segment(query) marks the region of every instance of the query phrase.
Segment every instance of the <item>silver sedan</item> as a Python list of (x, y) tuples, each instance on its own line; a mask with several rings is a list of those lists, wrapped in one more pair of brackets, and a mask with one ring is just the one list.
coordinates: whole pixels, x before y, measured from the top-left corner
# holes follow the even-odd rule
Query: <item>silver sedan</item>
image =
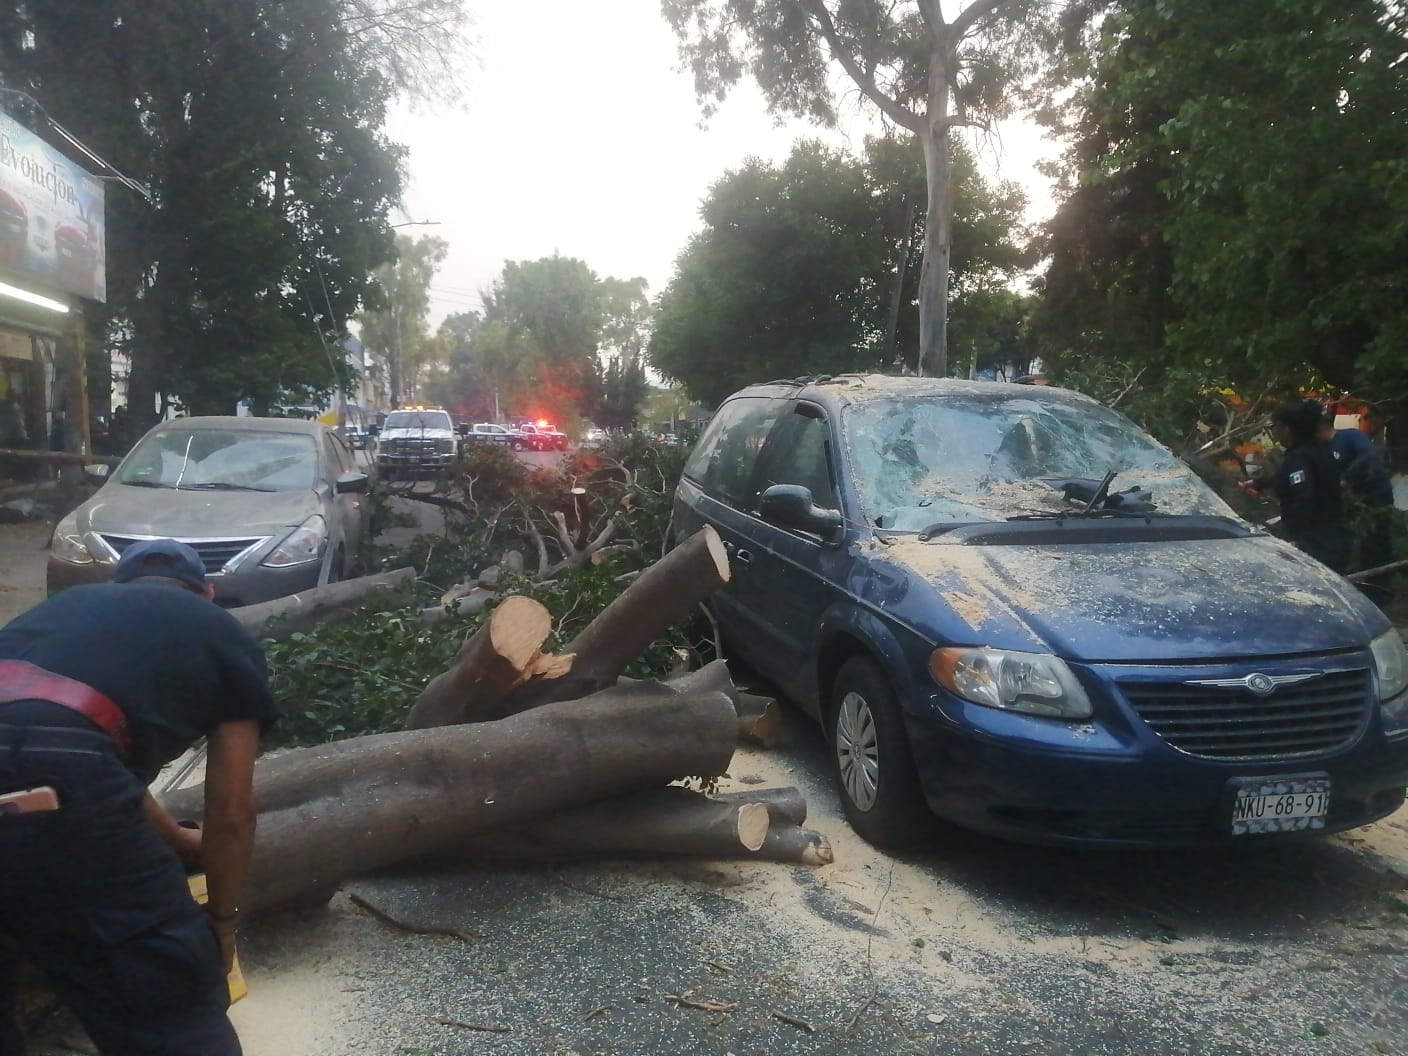
[(157, 537), (177, 538), (200, 553), (220, 604), (236, 607), (280, 597), (345, 577), (364, 555), (368, 534), (367, 476), (342, 438), (321, 423), (291, 419), (224, 417), (192, 417), (163, 422), (148, 432), (109, 475), (99, 491), (56, 525), (46, 572), (49, 594), (72, 585), (109, 579), (121, 551), (136, 541)]

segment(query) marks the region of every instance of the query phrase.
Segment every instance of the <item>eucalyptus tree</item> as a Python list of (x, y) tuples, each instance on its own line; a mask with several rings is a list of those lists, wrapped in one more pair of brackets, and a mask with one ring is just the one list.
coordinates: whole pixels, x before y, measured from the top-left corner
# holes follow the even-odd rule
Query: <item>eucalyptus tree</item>
[(448, 253), (448, 243), (435, 236), (414, 237), (398, 234), (396, 238), (396, 259), (378, 267), (375, 273), (378, 289), (374, 308), (359, 315), (362, 342), (387, 363), (389, 394), (393, 407), (399, 407), (405, 396), (416, 391), (421, 374), (436, 350), (445, 348), (443, 343), (435, 341), (429, 331), (429, 291), (436, 271)]
[(952, 211), (953, 150), (956, 130), (966, 126), (985, 127), (1014, 111), (1016, 86), (1033, 69), (1038, 51), (1034, 45), (1048, 21), (1049, 0), (973, 0), (947, 16), (940, 0), (662, 0), (662, 12), (679, 38), (681, 55), (693, 72), (697, 92), (708, 113), (745, 74), (754, 77), (772, 111), (832, 124), (836, 121), (837, 95), (832, 72), (838, 66), (884, 120), (914, 135), (922, 145), (927, 177), (917, 366), (920, 373), (946, 374)]

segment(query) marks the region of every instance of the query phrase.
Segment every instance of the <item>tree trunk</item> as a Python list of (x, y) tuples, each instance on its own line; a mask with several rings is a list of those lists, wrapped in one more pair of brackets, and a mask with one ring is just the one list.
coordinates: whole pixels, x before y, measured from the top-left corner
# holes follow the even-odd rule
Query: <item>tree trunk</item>
[(404, 568), (393, 571), (329, 584), (289, 596), (231, 610), (236, 619), (256, 637), (282, 640), (296, 633), (305, 632), (320, 623), (348, 618), (367, 602), (410, 591), (416, 579), (414, 568)]
[(540, 603), (521, 596), (509, 596), (494, 611), (490, 618), (468, 637), (456, 655), (453, 666), (430, 681), (408, 713), (403, 727), (410, 730), (462, 724), (466, 707), (474, 707), (477, 722), (504, 717), (503, 698), (510, 689), (533, 677), (550, 677), (571, 667), (572, 656), (544, 657), (540, 648), (553, 629), (551, 615)]
[(512, 693), (506, 702), (510, 714), (527, 710), (543, 703), (586, 695), (613, 685), (624, 671), (665, 629), (689, 617), (697, 604), (731, 579), (727, 555), (715, 530), (707, 525), (643, 571), (638, 578), (567, 645), (563, 652), (575, 658), (566, 677), (530, 682)]
[(571, 808), (503, 830), (476, 834), (454, 848), (455, 857), (479, 860), (550, 860), (589, 856), (654, 856), (674, 854), (728, 856), (757, 852), (764, 844), (770, 826), (769, 808), (758, 802), (717, 802), (682, 787), (666, 787)]
[(890, 301), (885, 347), (888, 355), (894, 355), (896, 364), (903, 364), (903, 354), (897, 344), (897, 332), (909, 262), (912, 256), (916, 207), (914, 200), (906, 195), (903, 225), (897, 239), (894, 264), (895, 278)]
[(920, 134), (925, 159), (927, 182), (927, 202), (923, 259), (919, 287), (920, 332), (917, 371), (920, 376), (946, 376), (948, 372), (947, 347), (948, 296), (950, 269), (952, 213), (950, 190), (952, 178), (952, 153), (948, 120), (949, 90), (944, 58), (936, 54), (931, 68), (928, 119)]
[[(640, 683), (577, 700), (553, 704), (493, 723), (376, 735), (288, 753), (256, 764), (255, 793), (259, 809), (259, 829), (242, 909), (253, 912), (296, 903), (330, 893), (341, 881), (396, 862), (425, 857), (458, 845), (474, 833), (514, 824), (583, 803), (663, 785), (683, 775), (715, 776), (727, 769), (737, 737), (737, 715), (728, 699), (718, 694), (682, 696), (657, 683)], [(168, 809), (178, 818), (200, 818), (204, 791), (196, 786), (164, 797)]]
[(774, 699), (749, 693), (739, 693), (737, 703), (740, 742), (767, 748), (774, 747), (781, 735), (782, 725), (782, 714), (780, 705)]
[(806, 822), (808, 808), (806, 801), (799, 789), (790, 786), (778, 788), (748, 789), (723, 793), (716, 792), (708, 794), (711, 800), (723, 803), (759, 803), (767, 807), (774, 826), (783, 823), (800, 826)]
[[(527, 710), (552, 701), (579, 698), (617, 684), (623, 669), (669, 626), (688, 616), (696, 604), (729, 579), (727, 557), (716, 532), (707, 526), (646, 570), (557, 656), (534, 659), (532, 671), (525, 667), (516, 682), (483, 684), (475, 671), (459, 671), (465, 662), (483, 663), (488, 653), (462, 650), (454, 668), (431, 681), (406, 719), (408, 728), (488, 721)], [(500, 619), (501, 605), (490, 622)]]

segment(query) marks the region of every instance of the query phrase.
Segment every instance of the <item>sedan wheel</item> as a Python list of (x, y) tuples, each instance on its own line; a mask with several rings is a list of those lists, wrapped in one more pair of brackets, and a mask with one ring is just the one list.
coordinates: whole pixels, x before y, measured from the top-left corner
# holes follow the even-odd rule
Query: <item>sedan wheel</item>
[(854, 657), (843, 664), (832, 686), (830, 732), (843, 809), (852, 828), (867, 841), (879, 847), (902, 847), (922, 841), (931, 831), (933, 819), (925, 803), (899, 707), (890, 683), (879, 667), (867, 657)]

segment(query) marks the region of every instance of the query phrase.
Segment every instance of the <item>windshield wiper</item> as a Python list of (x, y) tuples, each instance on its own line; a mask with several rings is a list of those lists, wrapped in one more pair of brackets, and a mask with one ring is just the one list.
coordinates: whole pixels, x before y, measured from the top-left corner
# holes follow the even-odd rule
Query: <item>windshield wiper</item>
[(188, 485), (182, 485), (180, 490), (233, 490), (263, 492), (271, 492), (276, 489), (271, 488), (240, 484), (231, 482), (214, 481), (196, 483)]
[(145, 480), (124, 480), (119, 482), (126, 486), (154, 488), (170, 488), (174, 486), (159, 481)]

